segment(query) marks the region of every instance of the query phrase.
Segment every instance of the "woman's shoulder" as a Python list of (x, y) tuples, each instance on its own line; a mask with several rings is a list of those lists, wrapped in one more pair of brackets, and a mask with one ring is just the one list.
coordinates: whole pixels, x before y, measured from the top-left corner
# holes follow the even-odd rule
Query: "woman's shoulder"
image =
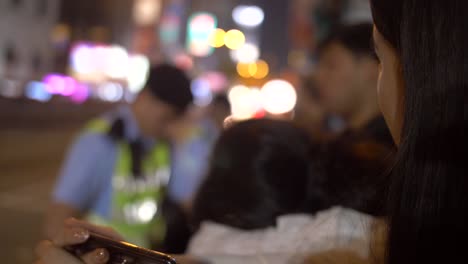
[(370, 228), (375, 219), (373, 216), (351, 209), (340, 207), (332, 207), (332, 208), (318, 212), (314, 215), (301, 214), (287, 215), (279, 217), (277, 228), (279, 230), (284, 230), (302, 228), (325, 228), (324, 231), (330, 234), (330, 228), (344, 228), (353, 225), (358, 225), (365, 229)]
[(190, 241), (188, 252), (194, 255), (200, 255), (204, 256), (209, 255), (251, 255), (258, 251), (260, 245), (264, 243), (264, 239), (267, 233), (271, 232), (272, 228), (249, 231), (235, 228), (213, 222), (207, 221), (202, 223), (199, 229)]
[(349, 244), (360, 240), (359, 245), (363, 245), (367, 243), (373, 217), (348, 209), (339, 207), (335, 207), (313, 215), (301, 214), (285, 215), (278, 218), (276, 226), (258, 230), (243, 230), (211, 222), (204, 222), (191, 241), (189, 248), (190, 253), (202, 255), (210, 254), (227, 254), (248, 255), (255, 254), (259, 252), (268, 253), (283, 253), (316, 252), (333, 248), (336, 246), (341, 246), (345, 247)]

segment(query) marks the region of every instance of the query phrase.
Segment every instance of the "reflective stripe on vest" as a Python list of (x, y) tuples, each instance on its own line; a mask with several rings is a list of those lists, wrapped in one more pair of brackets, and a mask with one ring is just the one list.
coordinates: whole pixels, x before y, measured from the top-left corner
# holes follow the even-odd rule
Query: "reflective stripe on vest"
[[(170, 160), (168, 145), (161, 143), (157, 144), (145, 157), (142, 163), (142, 167), (143, 177), (137, 178), (132, 175), (132, 155), (129, 144), (123, 140), (117, 141), (118, 153), (115, 165), (114, 174), (112, 181), (112, 213), (110, 219), (104, 219), (94, 214), (87, 218), (94, 223), (109, 226), (113, 228), (121, 234), (128, 241), (141, 246), (146, 247), (150, 246), (150, 238), (156, 241), (162, 241), (165, 234), (165, 224), (160, 214), (158, 214), (158, 209), (165, 194), (165, 188), (168, 184), (170, 172), (169, 167)], [(111, 124), (107, 120), (97, 119), (90, 122), (85, 130), (88, 132), (104, 134), (109, 132)]]

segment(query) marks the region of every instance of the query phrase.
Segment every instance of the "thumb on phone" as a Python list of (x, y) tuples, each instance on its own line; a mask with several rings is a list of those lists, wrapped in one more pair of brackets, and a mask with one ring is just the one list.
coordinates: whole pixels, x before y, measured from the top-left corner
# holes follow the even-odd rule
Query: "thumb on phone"
[(82, 256), (81, 258), (85, 264), (104, 264), (108, 262), (109, 260), (109, 254), (107, 250), (103, 249), (97, 249), (93, 251)]
[(70, 218), (65, 221), (65, 227), (72, 228), (80, 228), (86, 230), (90, 232), (96, 233), (114, 240), (120, 241), (124, 241), (123, 237), (114, 230), (111, 228), (103, 226), (98, 226), (91, 223), (73, 218)]
[(78, 258), (70, 254), (61, 247), (56, 245), (50, 241), (46, 240), (39, 243), (36, 249), (36, 254), (39, 260), (35, 263), (46, 264), (84, 264), (104, 264), (108, 262), (109, 258), (109, 253), (104, 249), (97, 249), (82, 256), (78, 260)]

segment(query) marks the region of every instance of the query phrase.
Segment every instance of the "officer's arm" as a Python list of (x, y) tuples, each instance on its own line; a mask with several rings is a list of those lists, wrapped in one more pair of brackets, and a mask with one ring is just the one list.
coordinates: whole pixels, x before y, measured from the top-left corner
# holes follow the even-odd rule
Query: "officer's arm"
[(99, 163), (106, 151), (106, 146), (102, 136), (97, 134), (83, 134), (75, 141), (66, 158), (54, 190), (53, 197), (47, 213), (45, 225), (45, 234), (47, 238), (54, 237), (62, 225), (64, 220), (72, 217), (77, 218), (81, 218), (92, 208), (95, 197), (102, 191), (97, 175), (102, 175), (99, 171)]

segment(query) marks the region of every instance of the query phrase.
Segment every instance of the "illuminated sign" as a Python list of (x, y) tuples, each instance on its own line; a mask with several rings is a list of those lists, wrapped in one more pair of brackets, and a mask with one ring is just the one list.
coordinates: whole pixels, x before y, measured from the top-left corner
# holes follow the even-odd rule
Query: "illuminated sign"
[(209, 13), (202, 12), (204, 13), (197, 13), (191, 16), (188, 21), (187, 34), (187, 49), (190, 54), (199, 57), (204, 57), (209, 55), (213, 52), (214, 48), (210, 44), (211, 37), (213, 32), (217, 27), (217, 20), (215, 16)]

